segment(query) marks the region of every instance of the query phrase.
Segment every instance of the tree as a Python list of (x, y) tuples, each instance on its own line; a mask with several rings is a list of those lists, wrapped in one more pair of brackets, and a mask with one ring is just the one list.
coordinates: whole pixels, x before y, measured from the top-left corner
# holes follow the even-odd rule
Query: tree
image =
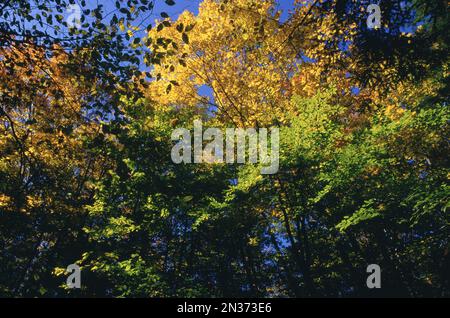
[[(432, 5), (420, 0), (381, 2), (383, 27), (377, 30), (367, 29), (367, 1), (293, 1), (294, 8), (286, 21), (282, 21), (274, 0), (203, 1), (197, 15), (185, 11), (175, 19), (167, 13), (140, 37), (137, 20), (152, 7), (148, 1), (117, 2), (116, 10), (107, 17), (100, 8), (82, 7), (89, 25), (70, 31), (70, 39), (55, 38), (38, 24), (55, 21), (66, 27), (56, 16), (66, 3), (59, 1), (42, 1), (36, 9), (21, 1), (7, 1), (0, 17), (15, 23), (0, 25), (0, 234), (0, 294), (7, 296), (197, 297), (336, 297), (373, 296), (446, 297), (450, 292), (448, 240), (449, 235), (448, 200), (448, 102), (447, 5), (441, 0)], [(276, 175), (261, 175), (260, 164), (176, 164), (169, 158), (174, 144), (170, 137), (175, 128), (191, 128), (197, 118), (206, 127), (278, 127), (280, 131), (280, 169)], [(82, 266), (81, 290), (69, 290), (65, 284), (65, 270), (71, 262)], [(366, 288), (368, 264), (381, 265), (383, 288), (377, 291)], [(33, 22), (25, 27), (18, 22), (17, 15)], [(50, 2), (55, 12), (49, 14)]]
[(67, 60), (66, 54), (56, 55), (38, 68), (27, 63), (28, 58), (44, 61), (45, 50), (25, 46), (18, 49), (14, 47), (0, 51), (1, 60), (4, 65), (14, 58), (15, 63), (1, 69), (1, 82), (0, 86), (1, 98), (1, 168), (2, 250), (1, 257), (3, 266), (1, 277), (2, 295), (32, 295), (36, 293), (43, 295), (53, 295), (54, 290), (48, 290), (55, 282), (47, 268), (63, 262), (69, 264), (75, 260), (78, 244), (82, 244), (83, 239), (79, 237), (84, 220), (83, 205), (91, 201), (93, 193), (88, 181), (102, 176), (108, 159), (99, 152), (92, 151), (92, 145), (99, 141), (100, 126), (95, 120), (96, 115), (87, 115), (82, 108), (83, 99), (89, 94), (92, 83), (81, 82), (70, 75), (65, 68), (58, 67)]

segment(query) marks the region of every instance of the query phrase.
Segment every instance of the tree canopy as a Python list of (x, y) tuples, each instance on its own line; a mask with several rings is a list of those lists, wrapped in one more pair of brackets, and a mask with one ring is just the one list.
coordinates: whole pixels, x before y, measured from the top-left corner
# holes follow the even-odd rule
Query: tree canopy
[[(70, 0), (4, 0), (0, 8), (0, 297), (344, 297), (365, 296), (450, 297), (449, 139), (448, 82), (449, 76), (448, 1), (403, 0), (381, 1), (381, 28), (371, 29), (367, 24), (369, 0), (292, 0), (289, 15), (282, 15), (276, 0), (202, 0), (196, 12), (160, 9), (153, 0), (114, 1), (106, 5)], [(280, 128), (279, 173), (262, 175), (258, 164), (231, 164), (221, 163), (175, 164), (171, 158), (172, 132), (178, 128), (192, 129), (194, 120), (202, 120), (205, 128)], [(367, 289), (367, 268), (372, 263), (382, 267), (383, 288)], [(82, 272), (81, 289), (71, 289), (66, 285), (67, 265), (78, 264)], [(79, 9), (79, 25), (74, 28), (66, 17)], [(182, 8), (181, 1), (165, 0), (166, 8)]]

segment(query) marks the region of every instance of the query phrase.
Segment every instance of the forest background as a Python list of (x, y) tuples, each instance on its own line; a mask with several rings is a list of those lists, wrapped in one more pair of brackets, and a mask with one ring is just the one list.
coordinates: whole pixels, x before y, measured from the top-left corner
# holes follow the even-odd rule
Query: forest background
[[(243, 0), (166, 1), (138, 0), (121, 1), (47, 0), (1, 0), (0, 5), (0, 291), (2, 297), (249, 297), (450, 296), (449, 212), (449, 120), (448, 105), (449, 53), (449, 10), (447, 1), (403, 0), (307, 0), (303, 1)], [(195, 119), (203, 120), (205, 127), (236, 128), (280, 128), (280, 169), (276, 175), (261, 175), (258, 164), (173, 164), (171, 132), (177, 128), (191, 128)], [(374, 291), (366, 288), (367, 265), (378, 264), (382, 270), (382, 288)], [(81, 289), (66, 288), (66, 266), (77, 263), (82, 269)], [(376, 1), (381, 9), (381, 28), (368, 28), (368, 6)], [(68, 25), (69, 5), (81, 7), (79, 28)]]

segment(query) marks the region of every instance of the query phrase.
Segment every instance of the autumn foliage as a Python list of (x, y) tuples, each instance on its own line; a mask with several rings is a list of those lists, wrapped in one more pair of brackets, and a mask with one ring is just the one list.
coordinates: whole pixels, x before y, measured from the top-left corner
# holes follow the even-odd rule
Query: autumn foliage
[[(102, 15), (102, 8), (82, 7), (89, 18), (80, 29), (60, 38), (36, 29), (0, 23), (0, 296), (14, 297), (29, 296), (58, 297), (78, 296), (117, 297), (245, 297), (450, 296), (449, 200), (448, 25), (448, 3), (440, 0), (429, 6), (422, 0), (382, 2), (383, 28), (371, 31), (365, 24), (367, 1), (337, 0), (293, 1), (287, 18), (278, 8), (279, 2), (271, 0), (202, 0), (196, 14), (187, 10), (178, 15), (165, 13), (147, 28), (135, 20), (153, 7), (153, 1), (126, 1), (117, 1), (114, 15)], [(201, 119), (207, 127), (280, 128), (280, 171), (274, 175), (262, 175), (256, 164), (176, 164), (171, 161), (172, 130), (182, 127), (191, 128), (195, 119)], [(366, 285), (368, 264), (379, 264), (383, 270), (383, 289), (370, 291)], [(68, 289), (65, 283), (67, 265), (75, 263), (82, 267), (82, 289)], [(11, 1), (10, 11), (37, 24), (42, 23), (24, 1)], [(0, 22), (9, 20), (8, 11), (1, 11)], [(56, 11), (51, 20), (62, 21)]]

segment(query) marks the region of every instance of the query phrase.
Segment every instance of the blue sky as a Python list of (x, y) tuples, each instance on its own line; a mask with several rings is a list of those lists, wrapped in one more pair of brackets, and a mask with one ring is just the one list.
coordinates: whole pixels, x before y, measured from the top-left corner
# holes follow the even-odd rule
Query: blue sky
[[(158, 0), (160, 1), (156, 1), (155, 12), (158, 15), (162, 11), (167, 12), (170, 16), (175, 17), (185, 10), (188, 10), (196, 14), (198, 13), (198, 9), (199, 5), (203, 0), (175, 0), (176, 4), (173, 6), (169, 6), (165, 4), (163, 0)], [(291, 0), (278, 0), (277, 3), (278, 8), (283, 11), (283, 19), (287, 18), (288, 10), (293, 8), (292, 3), (295, 1)]]
[[(161, 0), (156, 2), (155, 13), (162, 11), (166, 12), (172, 16), (176, 16), (185, 10), (188, 10), (196, 14), (198, 13), (198, 9), (199, 5), (203, 0), (175, 0), (176, 4), (173, 6), (168, 6)], [(282, 20), (286, 19), (288, 16), (288, 11), (293, 8), (293, 0), (277, 0), (277, 5), (278, 9), (283, 11)]]
[[(147, 22), (152, 22), (152, 25), (155, 19), (161, 19), (160, 14), (162, 12), (168, 13), (172, 20), (176, 19), (179, 14), (186, 10), (193, 12), (194, 14), (198, 13), (199, 4), (204, 0), (174, 0), (176, 5), (169, 6), (162, 0), (157, 0), (155, 4), (154, 10), (154, 14), (148, 17)], [(277, 0), (277, 5), (278, 9), (282, 11), (282, 22), (288, 17), (289, 10), (293, 8), (293, 0)], [(109, 0), (110, 1), (105, 1), (104, 6), (105, 12), (109, 12), (116, 9), (115, 6), (115, 1)]]

